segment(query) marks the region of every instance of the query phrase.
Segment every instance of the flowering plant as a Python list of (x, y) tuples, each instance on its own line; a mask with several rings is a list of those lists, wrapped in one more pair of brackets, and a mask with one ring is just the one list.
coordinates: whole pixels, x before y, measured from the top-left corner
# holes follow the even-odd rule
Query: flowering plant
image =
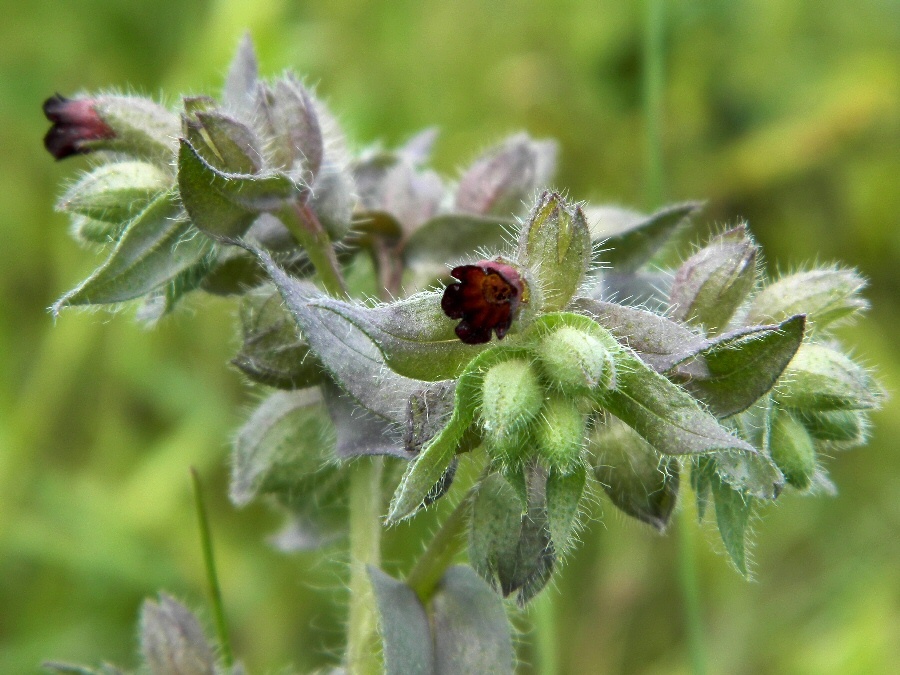
[[(603, 492), (615, 508), (664, 532), (681, 498), (692, 493), (701, 517), (713, 510), (726, 552), (740, 573), (747, 575), (747, 525), (757, 506), (788, 489), (810, 493), (834, 491), (819, 458), (824, 451), (861, 445), (883, 392), (835, 340), (830, 328), (865, 309), (862, 278), (852, 270), (829, 266), (766, 280), (757, 266), (759, 251), (745, 224), (714, 235), (673, 271), (652, 265), (658, 252), (702, 207), (691, 201), (647, 215), (616, 207), (577, 204), (550, 188), (557, 146), (518, 133), (491, 149), (464, 171), (455, 186), (425, 166), (436, 133), (425, 130), (398, 149), (352, 153), (328, 109), (293, 75), (260, 82), (252, 45), (245, 39), (231, 67), (221, 99), (186, 97), (178, 113), (136, 96), (52, 97), (44, 106), (52, 125), (44, 144), (57, 159), (88, 153), (99, 161), (63, 195), (58, 208), (70, 214), (76, 238), (109, 251), (105, 263), (52, 308), (139, 302), (138, 318), (151, 323), (174, 311), (187, 295), (207, 293), (233, 297), (240, 306), (242, 345), (231, 363), (267, 395), (235, 437), (230, 498), (238, 507), (263, 497), (285, 513), (286, 525), (275, 541), (284, 550), (318, 547), (349, 537), (351, 603), (345, 666), (349, 672), (511, 672), (515, 659), (503, 596), (525, 605), (545, 587), (562, 557), (571, 554), (588, 493)], [(152, 673), (241, 672), (223, 643), (218, 660), (193, 615), (175, 600), (165, 595), (143, 607), (142, 652)], [(402, 581), (379, 569), (379, 532), (446, 498), (457, 504)], [(468, 565), (453, 565), (462, 549), (464, 532)], [(380, 500), (384, 484), (394, 493), (388, 508)], [(93, 672), (51, 663), (60, 672)]]

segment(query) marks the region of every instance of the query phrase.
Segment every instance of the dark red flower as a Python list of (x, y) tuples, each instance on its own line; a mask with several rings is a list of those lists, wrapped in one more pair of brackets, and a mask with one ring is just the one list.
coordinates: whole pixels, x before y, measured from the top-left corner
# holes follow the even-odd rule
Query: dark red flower
[(473, 265), (465, 265), (454, 268), (450, 274), (460, 281), (446, 287), (441, 304), (443, 310), (447, 316), (453, 319), (462, 319), (455, 329), (456, 335), (466, 344), (481, 344), (489, 341), (494, 330), (499, 340), (504, 337), (517, 313), (524, 291), (524, 282), (516, 269), (509, 265), (494, 261), (481, 261)]
[(90, 142), (111, 139), (116, 136), (115, 132), (101, 117), (95, 109), (95, 101), (88, 99), (69, 99), (57, 94), (44, 101), (43, 113), (53, 124), (43, 139), (47, 150), (58, 160), (77, 154), (89, 153), (92, 149)]

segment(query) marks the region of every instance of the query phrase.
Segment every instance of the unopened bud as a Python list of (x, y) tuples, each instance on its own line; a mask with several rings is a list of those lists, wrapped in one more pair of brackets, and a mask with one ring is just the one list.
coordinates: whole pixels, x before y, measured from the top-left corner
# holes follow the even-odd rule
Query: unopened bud
[(673, 318), (684, 322), (703, 325), (712, 331), (721, 331), (752, 289), (755, 282), (757, 247), (749, 237), (743, 225), (712, 238), (708, 245), (686, 260), (676, 273), (670, 294), (670, 302), (674, 307)]
[(535, 425), (534, 433), (537, 450), (549, 467), (567, 475), (579, 465), (581, 453), (585, 439), (585, 418), (575, 402), (567, 397), (553, 396), (547, 400)]
[(806, 428), (814, 439), (853, 446), (863, 443), (866, 436), (868, 423), (864, 412), (855, 410), (832, 410), (830, 411), (798, 411), (796, 417)]
[(490, 444), (504, 449), (526, 425), (535, 418), (540, 411), (544, 400), (544, 392), (535, 369), (529, 361), (517, 358), (502, 362), (492, 366), (484, 376), (482, 392), (481, 419), (486, 438)]
[(816, 466), (816, 455), (813, 440), (804, 425), (787, 412), (779, 410), (773, 422), (770, 439), (770, 452), (772, 459), (781, 471), (788, 483), (799, 489), (805, 489), (810, 486)]
[(882, 394), (864, 369), (839, 352), (819, 344), (803, 344), (783, 373), (774, 391), (776, 400), (786, 407), (804, 410), (849, 410), (870, 409), (878, 406)]
[(583, 393), (597, 388), (610, 389), (615, 388), (615, 366), (610, 352), (598, 338), (586, 332), (570, 327), (563, 327), (544, 336), (539, 343), (536, 350), (541, 367), (547, 378), (566, 393)]
[(815, 328), (820, 328), (867, 308), (868, 304), (859, 294), (866, 284), (864, 280), (856, 271), (837, 268), (806, 271), (786, 276), (769, 285), (754, 298), (747, 319), (749, 323), (777, 323), (794, 314), (806, 314)]
[(177, 115), (149, 99), (132, 96), (100, 96), (93, 98), (67, 99), (57, 94), (44, 102), (44, 114), (53, 124), (44, 139), (46, 149), (57, 159), (100, 150), (109, 150), (156, 162), (166, 166), (170, 165), (177, 149), (177, 139), (180, 133)]
[(518, 262), (534, 270), (540, 292), (542, 313), (562, 310), (569, 302), (584, 279), (591, 258), (592, 248), (588, 225), (580, 208), (566, 203), (558, 193), (544, 192), (538, 200), (527, 223), (521, 230), (518, 246)]
[(157, 166), (145, 162), (127, 161), (102, 165), (86, 175), (69, 189), (56, 206), (59, 210), (84, 216), (91, 219), (111, 223), (123, 223), (141, 211), (159, 194), (174, 184), (174, 178)]

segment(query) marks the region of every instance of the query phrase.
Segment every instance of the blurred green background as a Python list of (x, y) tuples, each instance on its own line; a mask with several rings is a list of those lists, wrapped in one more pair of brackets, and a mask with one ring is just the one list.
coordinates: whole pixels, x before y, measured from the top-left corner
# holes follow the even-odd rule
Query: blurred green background
[[(67, 237), (66, 218), (52, 210), (55, 198), (86, 160), (56, 163), (43, 151), (41, 101), (50, 94), (125, 87), (176, 101), (179, 93), (216, 92), (242, 30), (252, 30), (266, 75), (291, 67), (315, 81), (356, 144), (399, 142), (421, 127), (437, 123), (443, 130), (435, 162), (449, 176), (500, 135), (521, 129), (562, 141), (560, 183), (575, 198), (643, 205), (645, 130), (641, 106), (643, 3), (443, 0), (306, 0), (156, 0), (151, 3), (98, 0), (23, 3), (0, 0), (0, 528), (0, 673), (35, 673), (41, 659), (136, 664), (135, 622), (140, 601), (163, 587), (201, 609), (207, 598), (187, 470), (193, 464), (206, 476), (224, 592), (236, 649), (253, 673), (320, 667), (339, 655), (342, 636), (342, 569), (332, 564), (335, 553), (282, 556), (268, 549), (262, 538), (277, 522), (262, 506), (236, 512), (226, 500), (228, 443), (255, 397), (225, 363), (236, 346), (230, 302), (205, 297), (149, 333), (121, 314), (66, 312), (55, 324), (45, 309), (99, 262)], [(794, 0), (666, 2), (665, 189), (668, 199), (708, 198), (703, 222), (711, 226), (747, 219), (766, 252), (769, 271), (841, 259), (871, 279), (872, 311), (864, 323), (840, 333), (893, 393), (900, 379), (900, 273), (900, 1), (814, 2)], [(755, 581), (747, 583), (729, 566), (708, 522), (698, 538), (706, 645), (714, 673), (894, 673), (900, 660), (900, 456), (900, 405), (895, 397), (878, 415), (870, 447), (828, 461), (839, 498), (785, 496), (756, 524)], [(551, 589), (559, 618), (560, 666), (564, 673), (682, 673), (689, 668), (676, 571), (676, 536), (661, 537), (606, 508)], [(385, 556), (393, 563), (417, 551), (422, 524), (388, 534)], [(523, 660), (534, 662), (523, 632)]]

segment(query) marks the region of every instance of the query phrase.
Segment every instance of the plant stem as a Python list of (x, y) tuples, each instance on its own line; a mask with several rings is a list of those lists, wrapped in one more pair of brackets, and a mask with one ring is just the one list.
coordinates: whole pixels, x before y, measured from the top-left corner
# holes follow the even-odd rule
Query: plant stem
[(534, 601), (533, 612), (533, 622), (535, 633), (534, 647), (536, 652), (537, 672), (541, 675), (556, 675), (560, 672), (559, 665), (559, 654), (558, 633), (556, 609), (556, 594), (554, 589), (548, 588)]
[(350, 476), (349, 498), (350, 578), (350, 597), (347, 654), (347, 669), (353, 675), (378, 675), (382, 671), (374, 594), (367, 570), (368, 564), (378, 568), (380, 562), (382, 457), (362, 457), (356, 461)]
[(293, 203), (279, 211), (280, 219), (306, 252), (324, 287), (331, 295), (339, 297), (347, 295), (347, 290), (334, 249), (328, 235), (315, 214), (308, 206)]
[(462, 533), (465, 527), (468, 510), (474, 497), (474, 487), (465, 496), (445, 519), (412, 569), (407, 577), (406, 582), (417, 594), (424, 604), (430, 599), (444, 573), (462, 547)]
[(663, 201), (663, 151), (662, 134), (665, 54), (664, 49), (664, 29), (665, 23), (664, 0), (646, 0), (643, 49), (644, 66), (643, 75), (643, 99), (646, 129), (645, 166), (645, 198), (646, 206), (651, 209), (656, 208)]
[(696, 519), (694, 509), (685, 504), (679, 509), (677, 526), (678, 536), (678, 575), (684, 610), (684, 617), (687, 628), (687, 639), (691, 665), (691, 670), (694, 675), (704, 675), (707, 671), (699, 586), (699, 576), (697, 567), (695, 527)]
[(226, 623), (220, 587), (218, 579), (208, 519), (202, 492), (202, 487), (199, 475), (196, 469), (191, 467), (191, 472), (195, 502), (195, 506), (197, 514), (203, 554), (206, 570), (216, 631), (223, 663), (226, 667), (230, 669), (234, 661)]

